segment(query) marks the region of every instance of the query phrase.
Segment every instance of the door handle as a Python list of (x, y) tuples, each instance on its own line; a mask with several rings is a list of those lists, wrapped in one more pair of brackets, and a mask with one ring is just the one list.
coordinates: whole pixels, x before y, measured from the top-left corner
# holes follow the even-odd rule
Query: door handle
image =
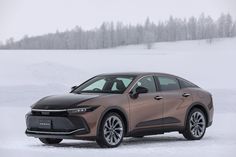
[(164, 98), (160, 96), (159, 96), (155, 96), (154, 99), (156, 100), (160, 100)]
[(183, 93), (182, 95), (183, 97), (187, 97), (191, 95), (192, 94), (187, 93)]

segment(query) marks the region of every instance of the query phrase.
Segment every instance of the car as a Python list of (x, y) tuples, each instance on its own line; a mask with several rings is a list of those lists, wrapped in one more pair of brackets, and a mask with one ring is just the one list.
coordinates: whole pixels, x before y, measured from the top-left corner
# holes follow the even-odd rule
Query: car
[(44, 97), (31, 106), (31, 111), (26, 114), (26, 135), (38, 138), (43, 144), (58, 144), (64, 139), (95, 140), (99, 146), (109, 148), (116, 147), (120, 145), (124, 137), (141, 138), (148, 135), (162, 134), (168, 132), (176, 131), (183, 135), (188, 140), (200, 140), (204, 135), (207, 127), (211, 126), (213, 121), (213, 114), (214, 110), (213, 105), (212, 95), (208, 92), (187, 80), (177, 76), (163, 73), (147, 72), (127, 72), (125, 73), (119, 73), (101, 74), (94, 77), (77, 86), (73, 86), (70, 93), (62, 95), (55, 95)]

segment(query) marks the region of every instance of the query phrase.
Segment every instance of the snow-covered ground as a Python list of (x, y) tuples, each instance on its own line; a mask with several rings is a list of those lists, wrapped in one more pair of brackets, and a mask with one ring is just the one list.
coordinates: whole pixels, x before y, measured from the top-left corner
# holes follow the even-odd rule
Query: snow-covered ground
[[(151, 156), (171, 156), (175, 155), (180, 156), (234, 156), (236, 152), (235, 120), (236, 118), (236, 76), (234, 68), (236, 67), (236, 38), (230, 39), (219, 39), (215, 40), (210, 44), (205, 41), (186, 41), (155, 44), (153, 49), (149, 50), (145, 49), (145, 46), (135, 46), (121, 47), (113, 49), (99, 50), (63, 51), (0, 51), (0, 143), (0, 157), (17, 156), (36, 156), (50, 156), (54, 155), (61, 156), (123, 156), (142, 156), (146, 155)], [(52, 94), (57, 94), (69, 92), (71, 86), (78, 84), (94, 75), (107, 72), (117, 72), (120, 71), (154, 71), (170, 73), (181, 76), (194, 82), (205, 89), (209, 90), (213, 95), (215, 108), (214, 121), (212, 127), (208, 128), (204, 138), (199, 141), (186, 141), (179, 133), (169, 133), (162, 135), (150, 136), (140, 139), (126, 138), (119, 148), (112, 149), (100, 149), (95, 142), (67, 140), (56, 146), (46, 146), (42, 144), (36, 139), (27, 137), (24, 133), (25, 129), (25, 120), (24, 115), (31, 109), (28, 107), (41, 97)]]

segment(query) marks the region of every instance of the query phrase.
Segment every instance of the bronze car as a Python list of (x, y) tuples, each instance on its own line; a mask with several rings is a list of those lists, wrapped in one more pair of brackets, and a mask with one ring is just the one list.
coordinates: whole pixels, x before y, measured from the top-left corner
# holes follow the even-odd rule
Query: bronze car
[(40, 141), (46, 144), (54, 144), (59, 143), (64, 139), (72, 139), (95, 140), (102, 147), (116, 147), (121, 143), (124, 137), (142, 137), (146, 135), (160, 134), (172, 131), (177, 131), (182, 134), (187, 140), (199, 140), (204, 136), (206, 128), (212, 124), (213, 114), (213, 106), (212, 97), (210, 93), (202, 89), (196, 85), (182, 78), (173, 75), (160, 73), (116, 73), (112, 74), (102, 74), (92, 78), (80, 85), (72, 87), (72, 91), (68, 94), (62, 95), (49, 96), (41, 99), (33, 105), (31, 110), (26, 116), (26, 121), (27, 127), (26, 134), (40, 139)]

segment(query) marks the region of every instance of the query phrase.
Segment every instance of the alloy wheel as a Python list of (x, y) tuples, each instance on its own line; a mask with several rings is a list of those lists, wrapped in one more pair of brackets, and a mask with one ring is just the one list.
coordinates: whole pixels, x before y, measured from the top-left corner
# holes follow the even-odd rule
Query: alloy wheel
[(122, 140), (123, 136), (123, 124), (121, 120), (121, 119), (116, 116), (110, 116), (105, 122), (103, 130), (104, 130), (103, 133), (104, 133), (104, 137), (107, 143), (111, 145), (115, 145), (119, 143)]
[(197, 111), (195, 112), (191, 115), (190, 122), (190, 129), (192, 136), (193, 136), (197, 138), (201, 137), (204, 134), (206, 126), (206, 121), (204, 116), (203, 113)]

